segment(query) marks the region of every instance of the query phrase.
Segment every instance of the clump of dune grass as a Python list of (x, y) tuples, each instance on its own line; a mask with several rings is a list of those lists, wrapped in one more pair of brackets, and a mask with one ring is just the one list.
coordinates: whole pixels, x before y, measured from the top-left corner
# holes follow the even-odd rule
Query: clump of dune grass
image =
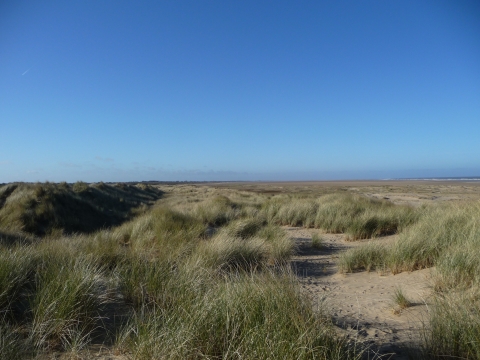
[(117, 265), (126, 260), (129, 249), (124, 238), (120, 236), (114, 231), (101, 230), (95, 233), (86, 235), (80, 235), (70, 236), (67, 240), (75, 247), (78, 252), (87, 256), (99, 266), (107, 270), (113, 270)]
[(85, 347), (89, 343), (91, 334), (97, 326), (100, 308), (106, 299), (106, 291), (101, 282), (102, 272), (89, 258), (81, 257), (76, 259), (50, 258), (48, 262), (41, 264), (37, 276), (35, 293), (31, 301), (32, 317), (32, 324), (31, 337), (36, 348), (43, 349), (65, 349), (73, 346), (80, 346), (79, 339)]
[[(438, 265), (438, 269), (444, 281), (451, 284), (470, 283), (478, 277), (478, 269), (474, 260), (476, 254), (480, 252), (480, 226), (476, 220), (480, 214), (480, 206), (476, 204), (462, 205), (450, 205), (434, 207), (423, 209), (423, 213), (417, 223), (405, 229), (392, 244), (383, 244), (377, 241), (375, 245), (369, 244), (350, 250), (343, 256), (345, 264), (350, 263), (347, 267), (351, 270), (366, 268), (373, 268), (377, 266), (386, 266), (394, 273), (417, 270)], [(367, 260), (357, 261), (355, 258), (362, 258)]]
[(266, 204), (266, 208), (267, 216), (275, 222), (281, 225), (313, 227), (314, 225), (314, 221), (318, 208), (318, 204), (316, 201), (308, 199), (300, 199), (278, 198)]
[(317, 249), (322, 249), (324, 245), (324, 241), (321, 236), (317, 233), (314, 233), (312, 236), (312, 248)]
[(345, 273), (361, 270), (369, 271), (375, 269), (381, 269), (386, 267), (388, 248), (387, 246), (377, 241), (371, 241), (359, 247), (350, 249), (339, 256), (338, 263), (340, 272)]
[(218, 232), (218, 234), (211, 239), (199, 245), (198, 249), (201, 253), (201, 257), (208, 263), (210, 267), (221, 267), (219, 268), (231, 267), (244, 269), (251, 268), (261, 268), (265, 266), (283, 263), (290, 257), (294, 250), (294, 243), (283, 230), (276, 226), (272, 225), (266, 226), (261, 220), (252, 218), (234, 221)]
[(236, 211), (237, 205), (231, 201), (228, 197), (222, 195), (218, 195), (212, 198), (208, 198), (202, 202), (196, 207), (195, 212), (195, 216), (199, 218), (202, 222), (206, 223), (211, 226), (218, 226), (223, 225), (233, 219), (237, 216), (238, 211)]
[(412, 306), (412, 302), (407, 298), (402, 288), (400, 287), (396, 287), (393, 294), (392, 299), (395, 305), (396, 305), (402, 310)]
[(78, 193), (82, 193), (88, 191), (89, 187), (90, 186), (86, 183), (82, 181), (77, 181), (77, 182), (73, 184), (72, 188), (74, 192)]
[(406, 206), (399, 206), (383, 200), (369, 199), (363, 196), (347, 194), (332, 194), (320, 198), (320, 203), (315, 220), (315, 226), (322, 228), (330, 232), (339, 233), (347, 233), (352, 240), (362, 239), (393, 234), (400, 231), (416, 221), (417, 215), (413, 208)]
[(347, 233), (350, 240), (355, 240), (394, 234), (415, 223), (418, 218), (418, 212), (411, 207), (395, 205), (387, 201), (371, 199), (359, 195), (345, 194), (332, 194), (322, 196), (316, 199), (301, 199), (282, 196), (267, 202), (263, 207), (263, 211), (267, 220), (280, 225), (311, 227), (320, 228), (331, 233)]
[(202, 237), (205, 237), (206, 227), (199, 219), (187, 214), (182, 213), (163, 206), (159, 206), (132, 221), (128, 222), (113, 230), (113, 235), (123, 246), (128, 247), (131, 251), (143, 254), (150, 257), (165, 258), (174, 258), (180, 256), (194, 245), (194, 241)]
[(163, 260), (151, 260), (141, 256), (134, 255), (125, 262), (118, 266), (116, 270), (116, 275), (119, 280), (120, 290), (125, 299), (128, 303), (132, 304), (134, 309), (140, 309), (144, 307), (155, 307), (166, 310), (176, 306), (178, 302), (184, 301), (187, 302), (194, 300), (190, 293), (195, 290), (193, 285), (195, 281), (201, 274), (196, 274), (187, 270), (180, 262), (167, 262)]
[(459, 243), (450, 247), (438, 257), (435, 263), (436, 267), (435, 287), (438, 292), (444, 289), (467, 289), (480, 286), (480, 264), (479, 260), (480, 250), (480, 233), (476, 242), (471, 242)]
[(222, 229), (222, 232), (232, 237), (237, 237), (245, 239), (255, 236), (262, 228), (265, 224), (262, 219), (249, 217), (249, 218), (242, 219), (232, 222)]
[(264, 263), (267, 257), (267, 249), (265, 240), (257, 237), (245, 239), (228, 236), (221, 234), (199, 245), (196, 251), (196, 253), (204, 264), (208, 267), (223, 269), (250, 270), (261, 267)]
[(273, 225), (266, 225), (257, 232), (257, 236), (264, 240), (267, 247), (268, 258), (267, 260), (269, 265), (276, 264), (283, 264), (287, 262), (287, 261), (295, 251), (295, 245), (293, 241), (287, 234), (284, 230), (277, 226)]
[(311, 306), (301, 294), (290, 276), (267, 273), (257, 275), (238, 274), (233, 277), (229, 275), (222, 279), (217, 279), (196, 296), (194, 301), (180, 302), (170, 311), (165, 311), (160, 308), (145, 309), (137, 314), (119, 336), (118, 345), (130, 353), (133, 359), (158, 359), (213, 358), (232, 359), (241, 357), (243, 359), (273, 359), (284, 358), (309, 359), (313, 358), (328, 359), (355, 359), (355, 352), (347, 350), (346, 341), (336, 338), (332, 325), (327, 318), (313, 314)]
[[(461, 273), (465, 275), (470, 274), (470, 280), (474, 280), (475, 274), (470, 261), (464, 256), (465, 252), (472, 253), (480, 253), (480, 225), (477, 220), (480, 215), (480, 204), (476, 203), (452, 205), (433, 208), (424, 215), (421, 222), (404, 234), (399, 240), (393, 254), (395, 264), (400, 268), (413, 269), (427, 267), (438, 264), (440, 265), (439, 270), (446, 274), (451, 271), (457, 274)], [(469, 280), (465, 277), (462, 282)]]
[(30, 286), (34, 268), (34, 256), (30, 250), (22, 248), (14, 249), (1, 249), (0, 256), (0, 310), (3, 315), (7, 317), (21, 315), (26, 297), (26, 292)]
[(463, 359), (480, 359), (480, 314), (479, 295), (478, 291), (468, 292), (453, 292), (436, 296), (434, 302), (428, 324), (426, 325), (424, 333), (425, 358), (436, 359), (452, 358)]

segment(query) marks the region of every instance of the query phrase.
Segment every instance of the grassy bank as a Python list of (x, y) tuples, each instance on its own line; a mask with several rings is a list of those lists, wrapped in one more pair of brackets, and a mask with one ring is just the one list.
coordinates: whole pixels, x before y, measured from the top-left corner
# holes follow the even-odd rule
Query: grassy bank
[[(337, 336), (327, 313), (314, 313), (308, 299), (302, 295), (287, 261), (293, 250), (292, 242), (279, 227), (262, 216), (262, 197), (239, 193), (219, 194), (214, 191), (196, 191), (187, 196), (172, 193), (158, 201), (153, 207), (135, 211), (141, 204), (140, 195), (149, 201), (161, 193), (151, 189), (128, 189), (104, 184), (99, 187), (80, 183), (75, 185), (39, 184), (17, 184), (3, 191), (1, 232), (14, 239), (0, 243), (0, 357), (5, 359), (47, 357), (55, 353), (93, 357), (89, 349), (100, 346), (125, 358), (140, 359), (220, 359), (279, 359), (353, 359), (359, 356), (345, 340)], [(92, 215), (82, 211), (113, 218), (108, 227), (86, 224)], [(123, 216), (109, 215), (109, 209), (121, 202), (116, 196), (128, 192), (132, 197), (122, 197), (127, 204), (114, 211)], [(100, 191), (112, 201), (103, 207), (97, 198)]]
[(155, 188), (143, 185), (135, 186), (121, 184), (109, 185), (102, 183), (88, 184), (81, 182), (73, 184), (62, 183), (58, 184), (50, 183), (20, 183), (8, 184), (0, 187), (0, 231), (11, 235), (22, 234), (42, 236), (47, 235), (55, 235), (92, 232), (100, 229), (118, 225), (135, 215), (135, 211), (141, 211), (142, 206), (152, 203), (162, 197), (162, 192)]

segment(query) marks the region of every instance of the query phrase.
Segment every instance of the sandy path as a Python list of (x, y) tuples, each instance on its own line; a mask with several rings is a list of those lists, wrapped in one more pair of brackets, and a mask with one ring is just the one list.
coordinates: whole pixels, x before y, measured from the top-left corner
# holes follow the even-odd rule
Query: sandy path
[[(361, 242), (346, 242), (343, 234), (321, 234), (325, 246), (321, 250), (312, 249), (310, 236), (318, 230), (288, 227), (284, 229), (296, 242), (298, 249), (297, 255), (292, 259), (292, 264), (302, 284), (302, 288), (311, 298), (315, 307), (321, 303), (327, 306), (340, 332), (357, 339), (372, 348), (365, 358), (373, 359), (377, 353), (383, 359), (408, 359), (408, 353), (420, 343), (422, 326), (427, 319), (430, 288), (430, 269), (395, 275), (383, 275), (376, 272), (362, 272), (344, 275), (338, 273), (336, 261), (340, 253), (352, 247), (361, 245)], [(392, 300), (395, 290), (400, 288), (414, 305), (401, 311)], [(374, 241), (388, 241), (392, 239), (385, 238)]]

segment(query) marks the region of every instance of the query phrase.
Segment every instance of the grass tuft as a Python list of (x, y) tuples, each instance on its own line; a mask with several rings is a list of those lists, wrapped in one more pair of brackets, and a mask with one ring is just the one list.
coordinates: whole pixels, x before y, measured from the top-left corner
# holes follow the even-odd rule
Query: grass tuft
[(384, 269), (386, 265), (388, 249), (384, 244), (372, 241), (361, 246), (347, 250), (347, 251), (340, 255), (338, 262), (339, 266), (339, 271), (342, 273), (347, 273), (362, 270), (369, 271), (375, 269)]
[(314, 233), (312, 236), (312, 248), (317, 249), (322, 249), (324, 245), (324, 241), (321, 236), (317, 233)]
[(412, 302), (406, 297), (401, 287), (397, 287), (394, 292), (392, 299), (395, 304), (402, 310), (412, 306)]
[(79, 338), (87, 345), (91, 334), (97, 326), (101, 307), (106, 301), (106, 291), (102, 283), (102, 270), (95, 266), (95, 262), (85, 256), (75, 259), (51, 258), (41, 264), (37, 276), (36, 284), (37, 290), (31, 301), (32, 317), (33, 315), (31, 335), (35, 347), (39, 349), (64, 349), (71, 348), (73, 343), (79, 346)]
[(480, 306), (478, 288), (475, 292), (453, 292), (441, 295), (436, 297), (432, 309), (428, 325), (425, 329), (424, 335), (424, 339), (427, 357), (433, 359), (455, 358), (460, 359), (480, 359)]

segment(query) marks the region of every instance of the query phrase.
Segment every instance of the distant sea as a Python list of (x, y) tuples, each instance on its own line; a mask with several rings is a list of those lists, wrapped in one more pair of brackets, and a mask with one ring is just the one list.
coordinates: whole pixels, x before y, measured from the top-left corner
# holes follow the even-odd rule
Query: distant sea
[(386, 180), (402, 180), (409, 181), (407, 180), (424, 181), (452, 181), (473, 182), (480, 182), (480, 176), (475, 176), (471, 177), (435, 177), (415, 178), (403, 178), (383, 179)]

